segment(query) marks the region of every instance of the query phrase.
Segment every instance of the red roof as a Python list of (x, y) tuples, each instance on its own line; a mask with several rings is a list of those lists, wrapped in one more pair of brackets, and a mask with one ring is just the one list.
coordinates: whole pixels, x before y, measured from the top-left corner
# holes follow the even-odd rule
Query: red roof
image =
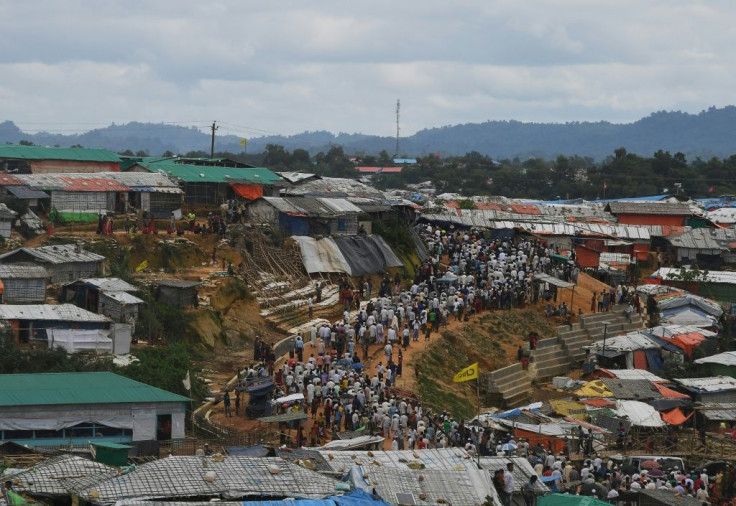
[(92, 192), (122, 192), (129, 191), (129, 187), (121, 184), (111, 179), (101, 178), (83, 178), (63, 177), (62, 180), (68, 184), (64, 189), (64, 191), (72, 191), (83, 192), (87, 191)]
[(501, 205), (497, 203), (485, 203), (479, 202), (475, 204), (475, 208), (479, 210), (488, 210), (503, 211), (503, 209)]
[(21, 186), (25, 184), (16, 177), (10, 174), (0, 174), (0, 186)]
[(512, 203), (510, 206), (511, 210), (516, 213), (521, 214), (537, 215), (541, 215), (541, 212), (537, 206), (532, 204), (521, 204)]
[(578, 402), (595, 407), (601, 408), (606, 407), (611, 407), (615, 405), (614, 402), (604, 398), (588, 398), (586, 399), (582, 399)]

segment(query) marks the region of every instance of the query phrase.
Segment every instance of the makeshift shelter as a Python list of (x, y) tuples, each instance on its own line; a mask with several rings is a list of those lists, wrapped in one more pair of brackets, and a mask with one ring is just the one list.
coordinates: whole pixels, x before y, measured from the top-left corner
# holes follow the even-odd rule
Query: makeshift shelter
[(173, 306), (183, 308), (185, 307), (198, 306), (198, 300), (197, 287), (202, 284), (198, 281), (193, 281), (174, 279), (169, 280), (162, 280), (158, 281), (156, 291), (156, 300)]
[(115, 374), (104, 372), (84, 373), (7, 374), (0, 376), (0, 440), (12, 440), (22, 444), (37, 446), (86, 445), (90, 442), (103, 441), (123, 443), (132, 442), (148, 442), (162, 439), (183, 438), (186, 407), (190, 399)]
[[(179, 185), (184, 192), (184, 200), (189, 205), (213, 204), (218, 205), (242, 195), (248, 198), (265, 195), (276, 196), (284, 183), (280, 176), (266, 168), (261, 168), (237, 166), (221, 166), (216, 159), (210, 164), (205, 165), (197, 163), (179, 163), (190, 161), (183, 159), (151, 159), (137, 162), (132, 166), (127, 168), (126, 172), (160, 172)], [(227, 163), (224, 165), (235, 165)]]
[(113, 478), (119, 474), (119, 469), (105, 464), (74, 455), (65, 454), (57, 456), (41, 462), (32, 467), (13, 476), (14, 490), (39, 499), (54, 500), (62, 500), (69, 497), (73, 492), (75, 484), (82, 482), (93, 483)]
[(323, 238), (318, 240), (307, 236), (293, 236), (292, 238), (299, 244), (305, 269), (309, 273), (328, 273), (332, 272), (345, 273), (351, 276), (359, 276), (384, 272), (387, 268), (403, 266), (403, 262), (399, 259), (382, 237), (371, 234), (371, 236), (356, 236), (340, 238)]
[(275, 228), (279, 228), (287, 235), (356, 235), (358, 231), (358, 215), (363, 211), (346, 199), (319, 197), (263, 197), (251, 202), (247, 206), (248, 219), (258, 223), (269, 224)]
[(736, 378), (736, 351), (728, 351), (696, 360), (693, 363), (703, 366), (713, 375), (728, 376)]
[(616, 400), (616, 412), (618, 416), (629, 420), (631, 424), (638, 427), (653, 428), (661, 428), (665, 426), (658, 412), (651, 406), (642, 402), (631, 400)]
[(71, 281), (76, 279), (93, 277), (102, 273), (105, 256), (87, 251), (74, 244), (64, 244), (31, 248), (19, 248), (0, 255), (0, 264), (27, 264), (31, 263), (45, 267), (51, 282), (54, 283)]
[(66, 285), (62, 288), (61, 300), (72, 303), (79, 307), (110, 317), (114, 321), (128, 323), (131, 318), (135, 321), (138, 317), (139, 307), (145, 302), (129, 292), (137, 292), (138, 288), (118, 278), (85, 278)]
[(2, 303), (43, 303), (46, 299), (46, 285), (48, 274), (46, 270), (43, 266), (30, 263), (19, 263), (17, 264), (0, 264), (0, 280), (4, 288), (2, 299)]
[(60, 348), (65, 350), (69, 353), (87, 352), (106, 353), (113, 353), (113, 341), (103, 332), (99, 330), (83, 330), (61, 329), (47, 329), (48, 343), (49, 349), (55, 349)]
[(127, 474), (76, 489), (80, 499), (101, 506), (124, 500), (156, 500), (198, 498), (246, 499), (252, 497), (282, 499), (287, 497), (307, 499), (321, 499), (334, 495), (337, 482), (316, 472), (275, 457), (265, 457), (207, 456), (203, 457), (171, 456), (141, 465)]
[(696, 401), (704, 403), (736, 402), (736, 378), (720, 376), (722, 377), (694, 378), (678, 378), (673, 380), (692, 395)]
[(0, 237), (7, 238), (11, 238), (11, 232), (13, 223), (19, 214), (8, 208), (4, 203), (0, 203)]
[(0, 165), (4, 172), (16, 172), (20, 174), (28, 174), (85, 172), (120, 171), (120, 158), (116, 153), (103, 149), (75, 148), (67, 148), (5, 144), (0, 147)]
[(157, 172), (152, 173), (140, 172), (118, 172), (105, 175), (129, 188), (124, 197), (124, 210), (127, 211), (131, 207), (147, 213), (154, 218), (170, 218), (173, 213), (181, 213), (184, 192), (178, 187), (177, 183), (168, 178), (165, 174)]
[(2, 304), (0, 308), (0, 319), (8, 322), (12, 329), (14, 339), (16, 343), (36, 341), (48, 342), (46, 329), (76, 329), (101, 330), (109, 327), (109, 318), (87, 311), (70, 304), (52, 305), (44, 304), (6, 305)]
[(659, 346), (650, 339), (645, 334), (638, 332), (633, 332), (623, 335), (610, 337), (605, 340), (596, 341), (585, 347), (597, 356), (601, 361), (631, 369), (662, 369), (661, 365), (653, 360), (650, 360), (647, 351), (654, 350), (658, 350)]
[(669, 245), (669, 249), (672, 253), (677, 265), (689, 264), (696, 265), (706, 268), (720, 268), (723, 264), (722, 253), (728, 251), (728, 246), (717, 241), (711, 232), (711, 229), (703, 228), (693, 228), (695, 229), (684, 230), (681, 234), (668, 236), (663, 238)]

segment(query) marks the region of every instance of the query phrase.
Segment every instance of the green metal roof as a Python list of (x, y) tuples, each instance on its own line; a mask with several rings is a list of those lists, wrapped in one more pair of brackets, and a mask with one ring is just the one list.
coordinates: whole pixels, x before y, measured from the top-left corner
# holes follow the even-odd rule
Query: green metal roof
[(0, 407), (23, 406), (132, 403), (161, 402), (190, 402), (189, 398), (176, 394), (108, 372), (79, 372), (73, 373), (7, 374), (0, 375)]
[(60, 148), (36, 146), (12, 145), (0, 145), (0, 159), (48, 160), (88, 161), (97, 162), (120, 162), (120, 157), (116, 154), (110, 151), (103, 149), (71, 148)]
[(170, 177), (179, 179), (187, 183), (201, 182), (210, 183), (250, 183), (271, 184), (281, 181), (281, 177), (266, 168), (240, 168), (196, 165), (173, 163), (170, 159), (157, 162), (149, 162), (143, 161), (137, 164), (151, 171), (161, 170)]

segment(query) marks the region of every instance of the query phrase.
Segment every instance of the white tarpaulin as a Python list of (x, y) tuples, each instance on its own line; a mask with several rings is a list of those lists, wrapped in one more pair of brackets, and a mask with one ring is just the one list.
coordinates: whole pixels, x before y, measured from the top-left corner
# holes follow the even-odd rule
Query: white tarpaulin
[(94, 351), (101, 353), (111, 353), (113, 348), (113, 341), (97, 330), (66, 329), (47, 329), (49, 348), (53, 349), (62, 348), (71, 353)]
[(60, 430), (64, 428), (72, 427), (84, 423), (94, 423), (104, 425), (108, 427), (130, 429), (134, 426), (131, 416), (105, 417), (92, 417), (79, 415), (79, 417), (47, 418), (34, 419), (32, 418), (4, 418), (0, 419), (0, 430)]
[(721, 353), (715, 355), (695, 360), (694, 362), (697, 364), (718, 364), (726, 366), (736, 366), (736, 351), (729, 351)]
[(662, 420), (658, 412), (651, 406), (640, 401), (622, 400), (616, 400), (616, 411), (618, 416), (629, 420), (634, 426), (647, 427), (663, 427), (666, 425)]
[(337, 272), (350, 274), (350, 266), (335, 243), (331, 241), (322, 240), (318, 241), (312, 237), (304, 236), (291, 236), (300, 244), (302, 260), (306, 270), (310, 274), (324, 272)]

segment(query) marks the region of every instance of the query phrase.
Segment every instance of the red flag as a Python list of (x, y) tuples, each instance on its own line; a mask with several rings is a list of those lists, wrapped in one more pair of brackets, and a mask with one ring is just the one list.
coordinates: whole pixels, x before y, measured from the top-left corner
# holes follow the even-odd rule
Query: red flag
[(604, 180), (603, 187), (604, 190), (607, 189), (607, 185), (605, 181)]
[(709, 188), (709, 193), (712, 193), (714, 191), (714, 187), (712, 186), (710, 187)]
[(436, 157), (439, 158), (440, 158), (440, 151), (437, 151), (436, 153)]

